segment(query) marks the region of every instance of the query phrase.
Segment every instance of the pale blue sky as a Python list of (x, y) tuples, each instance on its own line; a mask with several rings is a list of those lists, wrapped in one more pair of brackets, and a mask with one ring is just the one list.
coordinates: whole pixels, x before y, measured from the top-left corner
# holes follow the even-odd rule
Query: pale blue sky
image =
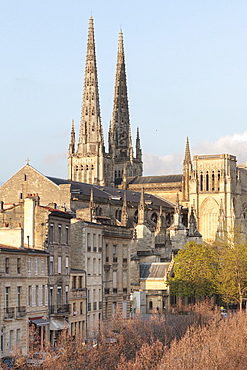
[(237, 155), (241, 162), (247, 161), (247, 75), (247, 1), (187, 0), (122, 1), (44, 0), (0, 0), (0, 35), (1, 55), (0, 60), (1, 94), (0, 105), (1, 139), (1, 170), (0, 181), (5, 181), (21, 168), (29, 156), (31, 165), (44, 174), (67, 178), (67, 150), (70, 136), (71, 120), (74, 118), (78, 137), (84, 73), (88, 20), (92, 13), (94, 20), (102, 123), (106, 142), (112, 107), (118, 35), (121, 25), (124, 34), (129, 100), (133, 142), (136, 134), (136, 126), (140, 127), (141, 141), (144, 157), (144, 174), (176, 173), (181, 171), (181, 160), (184, 150), (186, 135), (190, 138), (192, 154), (227, 152)]

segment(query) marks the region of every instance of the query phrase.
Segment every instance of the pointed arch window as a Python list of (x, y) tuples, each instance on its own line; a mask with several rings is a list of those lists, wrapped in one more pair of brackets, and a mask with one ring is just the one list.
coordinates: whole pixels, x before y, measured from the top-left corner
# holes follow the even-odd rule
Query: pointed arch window
[(207, 170), (206, 175), (206, 191), (209, 191), (209, 175)]
[(220, 174), (220, 170), (218, 170), (218, 192), (220, 189), (220, 179), (221, 175)]
[(201, 172), (200, 175), (200, 191), (203, 191), (203, 172)]
[(215, 178), (214, 171), (212, 171), (212, 191), (216, 190), (215, 189)]

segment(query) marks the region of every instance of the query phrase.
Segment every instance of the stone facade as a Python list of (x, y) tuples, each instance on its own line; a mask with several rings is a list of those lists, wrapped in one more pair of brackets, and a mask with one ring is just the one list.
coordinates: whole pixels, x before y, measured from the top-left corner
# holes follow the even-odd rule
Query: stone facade
[(17, 351), (21, 351), (24, 355), (27, 353), (29, 342), (29, 328), (32, 323), (37, 330), (40, 337), (40, 344), (42, 349), (45, 340), (49, 340), (48, 301), (48, 283), (47, 252), (34, 249), (21, 248), (16, 248), (0, 245), (0, 333), (1, 355), (6, 356), (13, 354)]
[(70, 321), (70, 335), (75, 338), (80, 338), (81, 340), (85, 340), (87, 336), (87, 279), (86, 271), (78, 269), (71, 269), (70, 274), (71, 283), (70, 284), (71, 289), (70, 294), (70, 304), (71, 308)]

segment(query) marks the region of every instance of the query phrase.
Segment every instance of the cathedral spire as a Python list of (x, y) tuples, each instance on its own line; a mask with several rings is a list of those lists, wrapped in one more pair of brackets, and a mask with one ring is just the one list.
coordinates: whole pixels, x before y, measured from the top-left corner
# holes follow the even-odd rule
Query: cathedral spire
[(117, 158), (121, 157), (124, 161), (133, 159), (133, 152), (130, 127), (129, 114), (127, 87), (124, 50), (123, 35), (121, 30), (119, 34), (117, 62), (116, 73), (115, 86), (113, 108), (112, 120), (110, 125), (109, 142), (109, 150), (110, 154)]
[(85, 151), (90, 151), (90, 147), (83, 147), (83, 144), (95, 143), (96, 144), (103, 144), (103, 136), (101, 124), (99, 98), (98, 83), (97, 68), (95, 47), (94, 30), (94, 26), (93, 19), (91, 16), (89, 20), (86, 60), (84, 80), (84, 87), (81, 117), (80, 135), (78, 149), (78, 154), (86, 154)]
[(139, 127), (137, 127), (136, 143), (136, 159), (139, 159), (141, 162), (142, 158), (142, 152), (140, 142)]
[(186, 141), (185, 154), (184, 159), (184, 163), (191, 163), (191, 156), (190, 151), (189, 140), (187, 136)]

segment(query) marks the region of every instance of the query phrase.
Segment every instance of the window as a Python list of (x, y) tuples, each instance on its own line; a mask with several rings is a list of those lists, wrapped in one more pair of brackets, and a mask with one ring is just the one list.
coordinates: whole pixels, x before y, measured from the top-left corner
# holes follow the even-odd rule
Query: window
[(9, 307), (9, 298), (10, 288), (9, 287), (5, 287), (5, 305), (6, 311)]
[(12, 352), (13, 348), (13, 330), (10, 330), (9, 343), (9, 348)]
[(66, 286), (65, 289), (65, 303), (68, 304), (69, 302), (69, 286)]
[(20, 311), (21, 301), (21, 287), (17, 287), (17, 307), (18, 311)]
[(8, 274), (9, 274), (9, 258), (5, 258), (5, 273)]
[(80, 315), (84, 314), (83, 313), (83, 302), (80, 302)]
[(53, 256), (50, 256), (49, 272), (50, 275), (53, 275)]
[(149, 301), (149, 310), (152, 310), (153, 308), (153, 302), (151, 301)]
[(20, 274), (21, 272), (21, 258), (17, 258), (17, 274)]
[(51, 224), (49, 226), (49, 243), (53, 243), (54, 231), (54, 226), (55, 225)]
[(20, 329), (16, 329), (16, 344), (20, 343), (19, 342), (20, 334)]
[(73, 276), (72, 279), (72, 289), (76, 289), (76, 276)]
[(69, 226), (66, 226), (66, 243), (68, 246), (69, 242)]
[(62, 257), (60, 256), (58, 256), (58, 274), (61, 274), (61, 263)]
[(58, 241), (59, 245), (61, 242), (62, 230), (62, 226), (60, 225), (58, 225)]
[(31, 294), (32, 288), (31, 286), (28, 286), (28, 295), (27, 299), (28, 297), (27, 301), (27, 305), (30, 306), (31, 306), (31, 302), (32, 304), (31, 300), (31, 296), (32, 292)]
[(82, 289), (82, 276), (79, 276), (79, 288)]
[(66, 275), (70, 274), (69, 273), (69, 257), (66, 257), (65, 261)]
[(57, 305), (60, 306), (61, 306), (62, 302), (62, 290), (61, 286), (59, 286), (57, 292)]
[(116, 250), (117, 246), (115, 245), (113, 245), (113, 254), (115, 255), (116, 254)]
[(41, 259), (41, 274), (44, 275), (45, 273), (45, 266), (44, 259)]
[(36, 257), (34, 260), (34, 265), (35, 275), (38, 275), (38, 261)]
[(27, 269), (28, 275), (31, 275), (31, 260), (32, 259), (28, 258), (27, 263)]

